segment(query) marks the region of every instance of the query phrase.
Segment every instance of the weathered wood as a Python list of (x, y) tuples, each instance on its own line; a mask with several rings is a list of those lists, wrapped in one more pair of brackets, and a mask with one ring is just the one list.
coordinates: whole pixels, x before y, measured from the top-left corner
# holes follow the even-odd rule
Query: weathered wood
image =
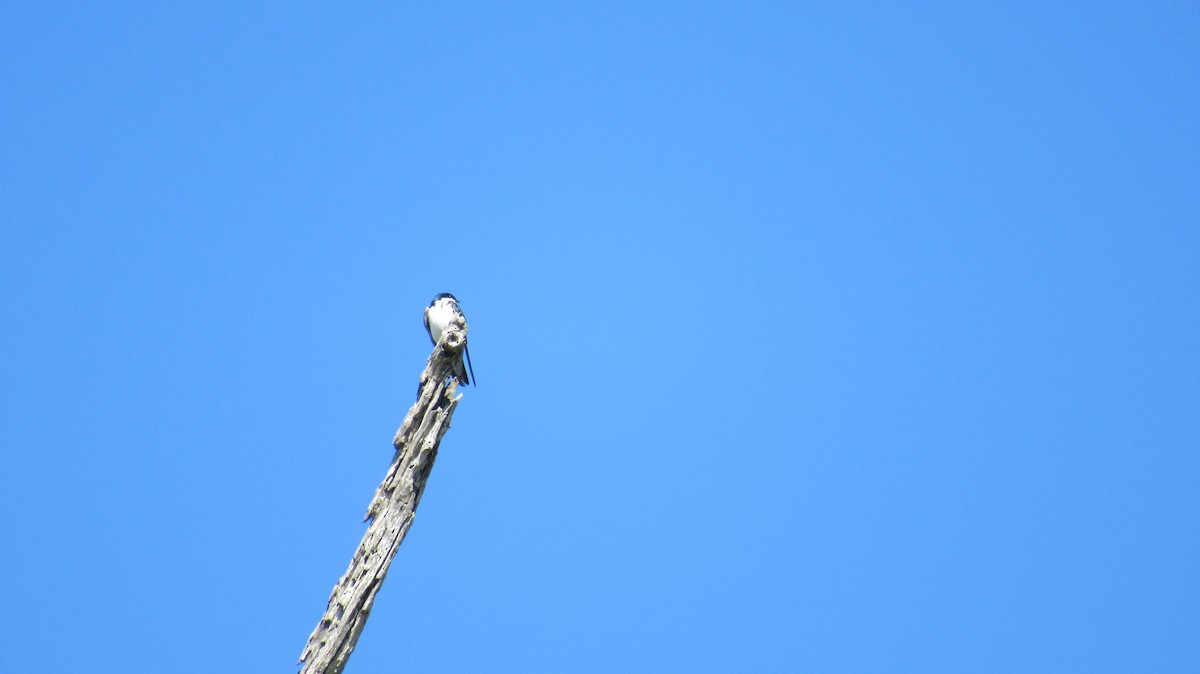
[(394, 438), (395, 454), (386, 476), (374, 495), (364, 519), (370, 523), (346, 572), (333, 589), (326, 612), (309, 638), (300, 658), (301, 674), (340, 674), (356, 644), (393, 559), (411, 524), (437, 454), (441, 438), (449, 428), (452, 415), (462, 395), (456, 395), (457, 382), (453, 376), (455, 362), (461, 357), (466, 341), (467, 324), (460, 322), (449, 327), (434, 350), (421, 377), (417, 401), (410, 409)]

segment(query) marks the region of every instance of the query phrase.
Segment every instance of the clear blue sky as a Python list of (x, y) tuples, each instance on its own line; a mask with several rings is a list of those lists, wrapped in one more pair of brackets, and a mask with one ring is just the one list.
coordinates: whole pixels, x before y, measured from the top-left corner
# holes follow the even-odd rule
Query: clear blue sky
[(468, 314), (477, 388), (466, 389), (412, 528), (347, 672), (770, 671), (1198, 672), (1200, 661), (1200, 10), (1195, 2), (832, 4), (463, 3), (322, 5), (8, 3), (0, 12), (0, 333), (2, 386), (0, 672), (289, 672), (365, 528), (359, 521), (391, 458), (391, 443), (430, 349), (420, 313), (435, 292), (455, 292)]

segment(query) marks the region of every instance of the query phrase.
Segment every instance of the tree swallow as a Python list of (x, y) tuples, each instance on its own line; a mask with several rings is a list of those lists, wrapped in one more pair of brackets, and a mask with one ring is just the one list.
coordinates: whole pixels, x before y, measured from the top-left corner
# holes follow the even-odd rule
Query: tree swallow
[[(462, 317), (465, 325), (465, 316), (458, 305), (456, 297), (449, 293), (441, 293), (436, 295), (424, 312), (424, 324), (432, 342), (436, 345), (440, 340), (445, 329), (458, 317)], [(455, 366), (455, 376), (465, 385), (469, 385), (474, 379), (473, 368), (470, 362), (469, 351), (465, 343), (463, 351), (466, 359), (465, 368), (461, 356)], [(470, 377), (467, 376), (470, 369)]]

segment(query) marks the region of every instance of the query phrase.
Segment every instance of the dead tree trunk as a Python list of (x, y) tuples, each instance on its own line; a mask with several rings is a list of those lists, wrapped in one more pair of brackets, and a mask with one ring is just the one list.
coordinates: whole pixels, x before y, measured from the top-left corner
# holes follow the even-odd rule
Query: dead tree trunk
[(364, 519), (370, 523), (347, 570), (332, 591), (326, 612), (312, 633), (301, 655), (301, 674), (340, 674), (356, 644), (393, 559), (411, 524), (437, 454), (441, 438), (449, 428), (452, 415), (461, 395), (456, 396), (457, 382), (453, 376), (454, 361), (460, 357), (466, 341), (466, 324), (449, 326), (434, 350), (421, 377), (417, 403), (412, 406), (394, 438), (395, 454), (385, 478), (375, 493)]

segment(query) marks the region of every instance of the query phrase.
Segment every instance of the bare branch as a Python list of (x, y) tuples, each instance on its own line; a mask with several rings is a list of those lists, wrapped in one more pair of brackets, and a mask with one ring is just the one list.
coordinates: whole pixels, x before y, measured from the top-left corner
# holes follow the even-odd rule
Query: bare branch
[(333, 589), (326, 612), (311, 635), (300, 659), (303, 665), (300, 674), (340, 674), (355, 646), (392, 561), (410, 526), (436, 458), (441, 439), (450, 426), (450, 421), (461, 395), (456, 395), (458, 382), (453, 375), (455, 361), (461, 357), (466, 341), (466, 324), (461, 322), (448, 327), (430, 357), (421, 377), (417, 401), (410, 409), (394, 438), (395, 454), (386, 476), (374, 495), (364, 519), (370, 523), (347, 570)]

